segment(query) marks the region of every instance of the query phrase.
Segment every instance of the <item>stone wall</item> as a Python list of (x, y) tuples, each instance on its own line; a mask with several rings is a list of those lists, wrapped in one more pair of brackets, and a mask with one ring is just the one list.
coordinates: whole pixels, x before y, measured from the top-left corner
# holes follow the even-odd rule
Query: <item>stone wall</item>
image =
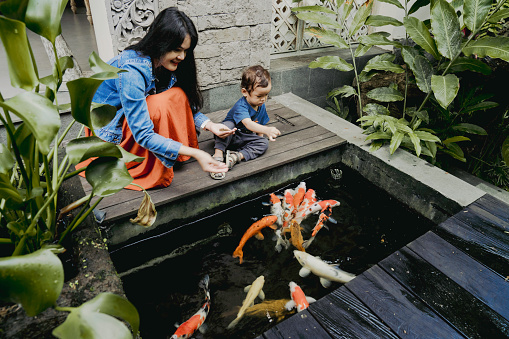
[(148, 27), (158, 13), (166, 7), (177, 7), (188, 15), (194, 21), (199, 33), (199, 41), (195, 52), (201, 88), (205, 90), (239, 83), (241, 71), (244, 67), (255, 64), (260, 64), (268, 68), (270, 63), (271, 0), (122, 0), (106, 1), (107, 17), (109, 21), (109, 28), (113, 36), (113, 54), (117, 54), (127, 46), (139, 40), (145, 33)]

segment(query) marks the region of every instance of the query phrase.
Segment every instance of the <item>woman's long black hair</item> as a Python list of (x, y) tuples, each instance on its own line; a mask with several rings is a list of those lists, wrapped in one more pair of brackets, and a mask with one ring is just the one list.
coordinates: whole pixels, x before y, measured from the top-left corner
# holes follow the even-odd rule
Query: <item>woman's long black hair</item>
[[(193, 113), (199, 112), (203, 105), (203, 99), (197, 81), (197, 74), (194, 53), (194, 49), (198, 41), (198, 35), (194, 24), (186, 14), (174, 7), (169, 7), (160, 12), (151, 25), (146, 35), (137, 43), (126, 48), (137, 51), (146, 56), (150, 56), (154, 67), (154, 62), (160, 59), (163, 55), (180, 47), (188, 34), (191, 39), (191, 45), (184, 60), (179, 63), (175, 74), (178, 82), (174, 85), (183, 89), (187, 96)], [(168, 86), (171, 76), (171, 72), (162, 67), (154, 68), (154, 73), (159, 82), (155, 87), (164, 89)]]

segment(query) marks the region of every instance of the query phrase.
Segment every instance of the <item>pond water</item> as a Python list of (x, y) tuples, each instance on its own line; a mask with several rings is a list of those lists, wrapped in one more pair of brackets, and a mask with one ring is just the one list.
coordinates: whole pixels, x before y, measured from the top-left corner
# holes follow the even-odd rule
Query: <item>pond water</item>
[[(127, 297), (138, 309), (141, 319), (141, 334), (144, 339), (168, 338), (176, 331), (175, 325), (184, 322), (197, 312), (204, 302), (204, 293), (198, 283), (207, 273), (210, 278), (211, 309), (205, 322), (207, 330), (204, 334), (196, 332), (194, 338), (254, 338), (295, 312), (280, 312), (278, 317), (264, 311), (246, 316), (231, 330), (225, 329), (235, 317), (246, 295), (243, 289), (261, 275), (265, 277), (264, 291), (265, 300), (279, 305), (290, 299), (289, 282), (293, 281), (301, 287), (307, 296), (319, 299), (339, 287), (342, 283), (334, 283), (327, 289), (320, 284), (318, 277), (312, 274), (306, 277), (299, 277), (300, 265), (293, 255), (293, 246), (278, 253), (275, 249), (274, 231), (269, 228), (262, 229), (265, 240), (249, 239), (243, 248), (244, 260), (242, 264), (232, 254), (244, 233), (252, 223), (270, 213), (269, 194), (265, 194), (214, 215), (188, 224), (167, 233), (112, 252), (112, 258), (122, 278)], [(307, 252), (329, 263), (338, 264), (342, 270), (358, 275), (387, 256), (429, 230), (434, 224), (418, 215), (363, 178), (356, 172), (336, 165), (342, 172), (341, 178), (332, 177), (330, 169), (321, 171), (312, 176), (297, 181), (274, 192), (282, 196), (286, 188), (294, 188), (302, 181), (316, 192), (318, 200), (334, 199), (340, 202), (339, 206), (333, 208), (332, 218), (337, 222), (326, 222), (329, 229), (320, 230)], [(308, 237), (319, 216), (314, 215), (302, 221), (304, 240)], [(261, 299), (256, 299), (255, 304), (261, 303)]]

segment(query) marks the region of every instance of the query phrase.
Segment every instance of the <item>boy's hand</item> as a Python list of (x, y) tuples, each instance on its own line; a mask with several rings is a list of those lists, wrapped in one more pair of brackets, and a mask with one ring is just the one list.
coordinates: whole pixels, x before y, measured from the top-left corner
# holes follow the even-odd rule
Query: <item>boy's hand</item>
[(270, 141), (275, 141), (275, 138), (280, 135), (281, 135), (281, 132), (275, 127), (267, 127), (267, 131), (265, 133), (268, 137)]
[(209, 122), (205, 127), (206, 129), (210, 131), (217, 136), (223, 139), (230, 135), (234, 134), (237, 129), (236, 128), (230, 129), (225, 125), (224, 124)]

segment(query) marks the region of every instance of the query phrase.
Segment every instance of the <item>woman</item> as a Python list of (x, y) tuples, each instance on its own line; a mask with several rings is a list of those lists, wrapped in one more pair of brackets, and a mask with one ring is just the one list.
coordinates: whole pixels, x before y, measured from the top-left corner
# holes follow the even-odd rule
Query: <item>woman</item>
[[(167, 8), (157, 16), (142, 40), (126, 49), (107, 63), (128, 72), (120, 72), (118, 78), (104, 81), (98, 89), (94, 97), (93, 102), (109, 104), (117, 108), (116, 116), (108, 125), (95, 131), (96, 135), (103, 140), (117, 144), (133, 154), (145, 157), (143, 162), (126, 164), (135, 183), (145, 188), (168, 187), (173, 179), (173, 166), (176, 161), (184, 161), (192, 157), (196, 159), (204, 171), (216, 173), (226, 172), (227, 168), (225, 164), (214, 159), (207, 153), (198, 149), (197, 134), (201, 128), (223, 138), (235, 132), (222, 124), (214, 123), (198, 110), (202, 107), (202, 98), (197, 81), (196, 68), (193, 51), (198, 41), (197, 31), (192, 21), (182, 12), (175, 8)], [(79, 168), (88, 165), (89, 160), (75, 167)], [(140, 190), (139, 187), (130, 185), (125, 188)]]

